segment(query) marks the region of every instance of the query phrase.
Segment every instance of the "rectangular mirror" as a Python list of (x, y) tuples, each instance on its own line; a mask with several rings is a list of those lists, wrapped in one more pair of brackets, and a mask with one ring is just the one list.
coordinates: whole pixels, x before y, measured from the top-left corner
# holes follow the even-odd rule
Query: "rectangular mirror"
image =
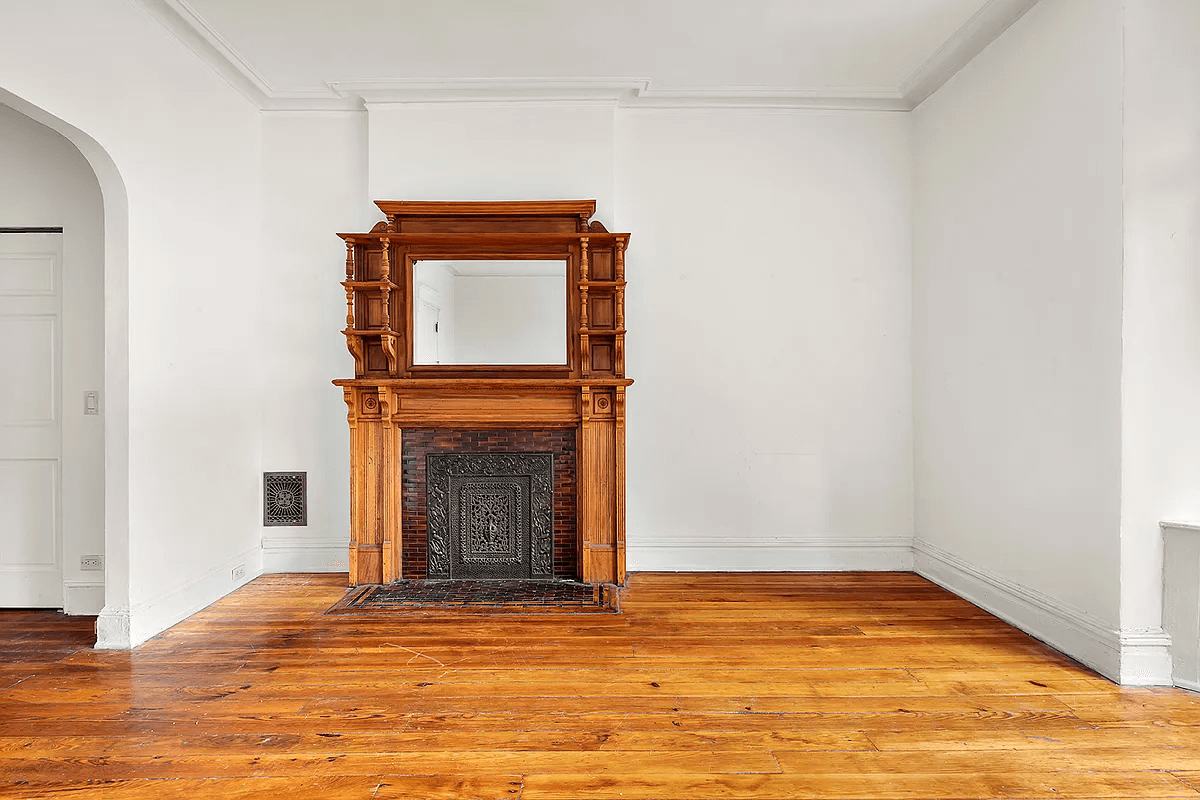
[(417, 260), (413, 267), (413, 351), (414, 365), (566, 365), (567, 359), (566, 261), (547, 260)]

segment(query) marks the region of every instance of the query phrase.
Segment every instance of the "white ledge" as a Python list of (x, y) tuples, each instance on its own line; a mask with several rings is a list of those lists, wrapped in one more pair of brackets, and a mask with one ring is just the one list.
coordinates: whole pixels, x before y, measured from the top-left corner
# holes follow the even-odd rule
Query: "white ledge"
[(1160, 527), (1164, 530), (1171, 530), (1200, 532), (1200, 521), (1167, 520), (1160, 522)]

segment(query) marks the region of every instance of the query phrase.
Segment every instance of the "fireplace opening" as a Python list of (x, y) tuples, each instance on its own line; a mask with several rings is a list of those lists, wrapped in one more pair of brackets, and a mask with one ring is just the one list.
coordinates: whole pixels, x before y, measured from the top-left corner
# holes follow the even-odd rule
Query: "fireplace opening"
[(576, 520), (576, 433), (568, 429), (406, 429), (403, 434), (401, 459), (403, 540), (401, 579), (408, 580), (580, 580)]

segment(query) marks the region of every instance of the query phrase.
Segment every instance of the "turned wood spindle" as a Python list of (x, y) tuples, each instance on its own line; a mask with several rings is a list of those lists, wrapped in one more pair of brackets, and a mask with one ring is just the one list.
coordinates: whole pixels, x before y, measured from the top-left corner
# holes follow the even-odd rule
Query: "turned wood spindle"
[(381, 262), (381, 301), (382, 305), (381, 312), (382, 328), (390, 331), (390, 258), (389, 254), (390, 242), (386, 236), (381, 241), (382, 245)]

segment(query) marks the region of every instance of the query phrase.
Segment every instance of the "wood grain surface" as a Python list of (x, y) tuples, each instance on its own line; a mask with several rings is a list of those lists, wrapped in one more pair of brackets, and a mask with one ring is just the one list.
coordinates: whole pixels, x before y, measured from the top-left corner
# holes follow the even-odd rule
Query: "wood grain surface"
[(682, 798), (1035, 798), (1200, 797), (1200, 697), (1177, 689), (1122, 689), (951, 594), (911, 574), (641, 574), (631, 574), (619, 615), (499, 615), (408, 609), (367, 618), (323, 615), (345, 590), (345, 574), (264, 576), (132, 652), (92, 651), (94, 619), (26, 611), (0, 611), (0, 797), (197, 798)]

